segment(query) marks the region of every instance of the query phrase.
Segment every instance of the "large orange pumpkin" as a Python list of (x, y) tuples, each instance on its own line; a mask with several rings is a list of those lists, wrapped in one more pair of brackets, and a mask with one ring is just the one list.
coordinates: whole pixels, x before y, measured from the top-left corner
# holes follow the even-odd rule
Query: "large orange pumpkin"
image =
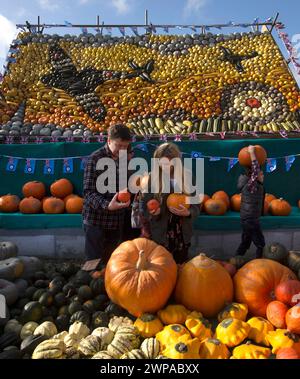
[(216, 192), (212, 195), (212, 199), (215, 200), (223, 200), (225, 203), (227, 207), (228, 210), (230, 206), (230, 201), (229, 197), (226, 192), (222, 191), (218, 191)]
[(35, 214), (40, 213), (40, 212), (42, 209), (42, 205), (41, 201), (33, 197), (29, 197), (21, 200), (19, 207), (21, 213), (28, 214)]
[(225, 214), (227, 210), (227, 206), (225, 202), (223, 200), (215, 199), (217, 200), (212, 199), (210, 199), (206, 201), (204, 205), (204, 209), (207, 214), (216, 216), (223, 215)]
[(281, 198), (279, 199), (272, 200), (269, 206), (269, 210), (272, 215), (277, 216), (288, 216), (290, 213), (292, 209), (290, 204), (286, 201)]
[(190, 204), (187, 203), (187, 196), (183, 194), (173, 193), (169, 195), (167, 199), (167, 205), (168, 207), (179, 208), (180, 210), (180, 205), (182, 205), (189, 209), (190, 205)]
[(295, 274), (288, 268), (275, 261), (267, 259), (256, 259), (247, 263), (240, 269), (238, 271), (234, 278), (235, 292), (236, 301), (248, 304), (249, 312), (254, 316), (258, 316), (265, 317), (267, 306), (271, 301), (275, 300), (275, 295), (274, 293), (275, 289), (280, 282), (296, 278)]
[(145, 238), (138, 238), (131, 241), (123, 242), (112, 254), (107, 264), (105, 272), (105, 286), (107, 293), (111, 300), (127, 310), (133, 315), (138, 317), (145, 313), (154, 313), (164, 307), (176, 284), (177, 272), (177, 266), (171, 253), (161, 246), (152, 241)]
[(176, 302), (183, 305), (188, 309), (199, 311), (206, 317), (215, 317), (221, 309), (223, 309), (227, 302), (232, 302), (233, 296), (233, 283), (229, 273), (228, 273), (224, 267), (215, 261), (205, 256), (205, 254), (200, 254), (184, 264), (179, 273), (178, 276), (175, 292), (175, 296)]
[[(248, 167), (252, 166), (251, 165), (251, 160), (250, 155), (248, 151), (248, 147), (245, 147), (241, 149), (238, 155), (238, 158), (240, 165)], [(259, 145), (255, 145), (255, 154), (259, 165), (263, 165), (265, 162), (267, 158), (267, 154), (265, 149), (261, 146)]]
[(286, 314), (286, 322), (287, 328), (290, 332), (298, 334), (300, 334), (300, 304), (297, 304), (288, 310)]
[(71, 182), (67, 179), (65, 178), (61, 178), (63, 179), (60, 179), (51, 184), (50, 189), (52, 196), (57, 197), (63, 199), (67, 196), (73, 193), (73, 186)]
[(19, 209), (20, 200), (18, 196), (9, 194), (0, 197), (0, 212), (6, 213), (10, 213), (17, 212)]
[(83, 207), (83, 203), (84, 201), (82, 197), (78, 196), (74, 195), (76, 196), (69, 197), (65, 202), (65, 208), (67, 213), (73, 214), (77, 214), (82, 212)]
[(241, 202), (241, 194), (235, 194), (231, 197), (230, 202), (231, 208), (233, 211), (240, 212)]
[(46, 189), (44, 183), (37, 181), (32, 181), (24, 184), (22, 190), (24, 197), (34, 197), (40, 200), (41, 200), (45, 197), (46, 193)]
[(286, 327), (286, 319), (285, 321), (286, 314), (288, 310), (288, 307), (283, 303), (281, 301), (275, 300), (276, 301), (271, 301), (268, 305), (266, 311), (266, 316), (268, 320), (269, 321), (277, 328), (281, 329), (285, 329)]
[(43, 209), (44, 213), (49, 214), (60, 214), (64, 213), (65, 207), (64, 201), (58, 198), (53, 197), (49, 197), (43, 201)]

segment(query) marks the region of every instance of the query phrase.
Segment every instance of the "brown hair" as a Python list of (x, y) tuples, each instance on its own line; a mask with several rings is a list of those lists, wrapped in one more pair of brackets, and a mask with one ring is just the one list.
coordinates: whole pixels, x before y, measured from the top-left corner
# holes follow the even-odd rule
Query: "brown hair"
[(131, 141), (131, 137), (130, 130), (126, 125), (120, 124), (117, 124), (110, 126), (108, 130), (108, 137), (112, 140), (120, 139), (126, 141)]

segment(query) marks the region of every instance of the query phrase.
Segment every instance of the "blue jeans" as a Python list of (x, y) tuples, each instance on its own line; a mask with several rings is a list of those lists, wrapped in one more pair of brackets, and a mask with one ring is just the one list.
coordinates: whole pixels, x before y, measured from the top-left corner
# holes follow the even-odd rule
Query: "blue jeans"
[(100, 226), (92, 225), (88, 225), (84, 224), (85, 240), (85, 253), (87, 260), (100, 259), (102, 264), (106, 264), (108, 261), (113, 251), (116, 249), (120, 242), (121, 232), (119, 229), (115, 230), (108, 230), (104, 229)]

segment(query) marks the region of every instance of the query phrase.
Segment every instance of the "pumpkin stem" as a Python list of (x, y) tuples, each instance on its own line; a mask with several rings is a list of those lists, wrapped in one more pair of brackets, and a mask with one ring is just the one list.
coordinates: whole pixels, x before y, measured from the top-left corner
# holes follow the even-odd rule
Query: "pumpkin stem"
[(139, 258), (136, 266), (137, 270), (140, 270), (141, 271), (146, 269), (147, 263), (145, 256), (145, 254), (143, 250), (139, 251)]
[(199, 255), (201, 260), (205, 259), (206, 257), (207, 256), (203, 253), (200, 253)]

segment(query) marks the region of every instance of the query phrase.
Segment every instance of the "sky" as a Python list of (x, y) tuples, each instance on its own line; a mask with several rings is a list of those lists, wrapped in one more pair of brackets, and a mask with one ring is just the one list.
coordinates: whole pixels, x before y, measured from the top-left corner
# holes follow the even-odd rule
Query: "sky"
[[(211, 24), (226, 23), (230, 21), (243, 23), (252, 22), (256, 17), (263, 21), (279, 12), (279, 20), (284, 23), (286, 27), (285, 31), (294, 42), (294, 46), (299, 52), (300, 58), (300, 0), (254, 0), (250, 1), (232, 0), (108, 0), (0, 0), (0, 67), (2, 68), (10, 44), (16, 33), (15, 23), (23, 23), (27, 20), (31, 23), (37, 23), (37, 16), (41, 16), (41, 23), (62, 23), (66, 20), (74, 24), (90, 23), (96, 23), (97, 15), (101, 16), (99, 21), (108, 24), (143, 24), (145, 19), (145, 9), (148, 9), (149, 21), (155, 24)], [(60, 34), (75, 33), (74, 29), (66, 28), (59, 30), (46, 29), (47, 34), (51, 30), (52, 33), (56, 32)], [(285, 48), (279, 40), (279, 46), (285, 55)], [(299, 84), (300, 77), (295, 76)], [(173, 30), (173, 34), (181, 32)], [(93, 29), (89, 31), (96, 33)], [(214, 29), (215, 33), (219, 31)]]

